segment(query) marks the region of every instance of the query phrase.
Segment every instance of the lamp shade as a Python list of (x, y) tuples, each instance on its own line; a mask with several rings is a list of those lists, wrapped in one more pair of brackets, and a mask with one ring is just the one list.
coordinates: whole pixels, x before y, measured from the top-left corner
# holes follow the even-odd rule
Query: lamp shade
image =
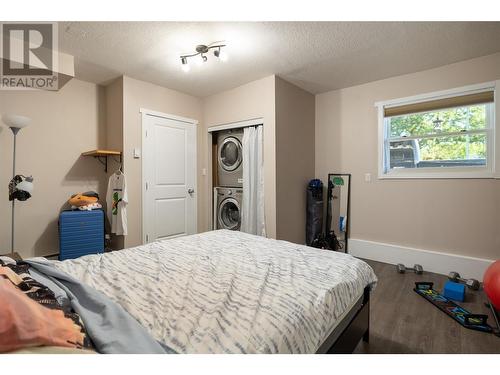
[(31, 120), (30, 118), (23, 116), (19, 115), (5, 114), (2, 117), (2, 122), (3, 122), (10, 128), (16, 128), (20, 129), (26, 127), (30, 124)]

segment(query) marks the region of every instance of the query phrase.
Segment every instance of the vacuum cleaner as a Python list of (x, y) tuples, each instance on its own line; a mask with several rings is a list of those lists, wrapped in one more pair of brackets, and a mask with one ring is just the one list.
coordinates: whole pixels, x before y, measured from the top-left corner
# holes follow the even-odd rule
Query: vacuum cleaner
[(335, 186), (332, 181), (328, 181), (327, 198), (327, 209), (326, 224), (324, 233), (322, 232), (323, 210), (323, 201), (322, 197), (323, 193), (323, 183), (318, 178), (310, 181), (307, 191), (307, 207), (306, 230), (306, 244), (313, 247), (337, 251), (342, 248), (342, 247), (333, 230), (331, 230), (332, 218), (332, 212), (333, 190)]
[(321, 235), (323, 224), (323, 184), (321, 180), (317, 179), (312, 179), (309, 183), (307, 187), (306, 221), (306, 245), (311, 246), (316, 239)]

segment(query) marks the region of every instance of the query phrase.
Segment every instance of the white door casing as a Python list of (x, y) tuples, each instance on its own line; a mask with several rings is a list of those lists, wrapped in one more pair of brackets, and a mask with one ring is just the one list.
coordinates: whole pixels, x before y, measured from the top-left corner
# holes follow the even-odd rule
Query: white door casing
[(156, 240), (196, 233), (197, 229), (196, 152), (196, 121), (142, 109), (142, 140), (143, 207), (142, 236), (144, 244)]

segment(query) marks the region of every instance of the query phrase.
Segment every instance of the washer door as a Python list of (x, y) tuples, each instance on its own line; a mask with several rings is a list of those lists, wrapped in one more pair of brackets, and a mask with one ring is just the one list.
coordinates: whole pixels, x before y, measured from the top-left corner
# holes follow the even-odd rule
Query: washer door
[(220, 203), (218, 211), (218, 218), (220, 229), (238, 230), (240, 226), (240, 207), (238, 202), (233, 198), (226, 198)]
[(220, 146), (219, 151), (219, 164), (224, 170), (229, 172), (233, 171), (239, 167), (242, 161), (242, 147), (241, 143), (238, 138), (232, 137), (226, 137)]

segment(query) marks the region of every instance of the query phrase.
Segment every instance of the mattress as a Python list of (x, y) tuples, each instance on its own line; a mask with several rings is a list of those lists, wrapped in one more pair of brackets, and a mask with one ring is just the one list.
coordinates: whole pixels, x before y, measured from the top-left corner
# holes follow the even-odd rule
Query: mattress
[(228, 230), (221, 230), (155, 242), (145, 245), (101, 255), (89, 255), (77, 259), (54, 262), (55, 267), (103, 293), (120, 305), (150, 332), (154, 338), (179, 353), (314, 353), (369, 284), (374, 286), (377, 280), (373, 271), (368, 264), (347, 254), (323, 250)]

